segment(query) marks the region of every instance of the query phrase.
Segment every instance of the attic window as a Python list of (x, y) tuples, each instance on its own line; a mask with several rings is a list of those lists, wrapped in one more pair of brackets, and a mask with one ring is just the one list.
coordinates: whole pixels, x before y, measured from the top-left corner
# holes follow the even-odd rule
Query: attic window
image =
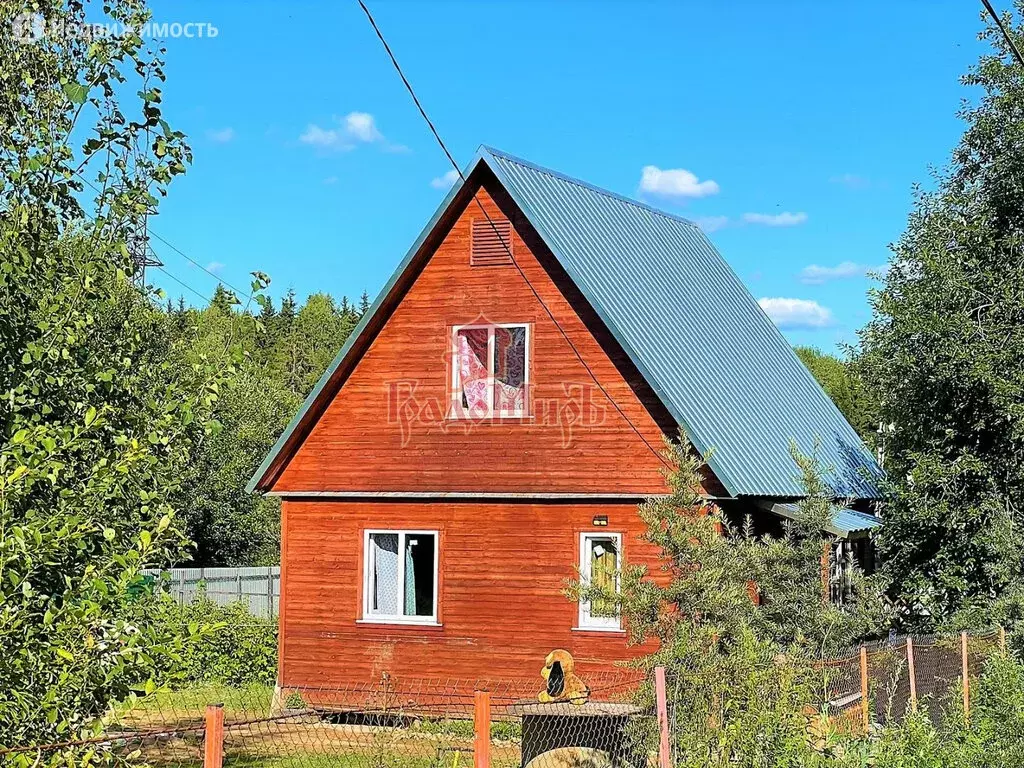
[(527, 416), (529, 326), (525, 324), (473, 325), (452, 328), (452, 394), (450, 418), (457, 419), (502, 418), (507, 417), (519, 418)]
[(506, 219), (473, 219), (471, 229), (470, 266), (485, 266), (508, 265), (512, 264), (511, 249), (512, 251), (511, 222)]

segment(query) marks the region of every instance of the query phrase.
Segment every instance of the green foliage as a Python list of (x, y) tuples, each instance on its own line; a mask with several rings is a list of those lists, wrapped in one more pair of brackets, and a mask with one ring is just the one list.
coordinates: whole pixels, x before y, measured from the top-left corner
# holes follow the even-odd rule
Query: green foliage
[(1024, 261), (1020, 257), (1024, 231), (1024, 187), (1018, 181), (1024, 170), (1024, 75), (994, 25), (982, 35), (993, 47), (963, 80), (981, 90), (980, 100), (961, 109), (967, 128), (934, 192), (919, 192), (905, 232), (894, 248), (884, 287), (871, 296), (875, 316), (862, 331), (856, 367), (864, 385), (872, 421), (884, 425), (879, 439), (891, 483), (880, 544), (905, 627), (930, 628), (965, 610), (977, 616), (1022, 573), (1021, 518), (1024, 495), (1024, 299), (1018, 287), (1024, 282)]
[(174, 638), (196, 627), (205, 626), (206, 630), (186, 644), (163, 667), (159, 682), (175, 687), (203, 684), (221, 684), (234, 687), (253, 685), (274, 685), (277, 675), (277, 618), (263, 618), (253, 615), (244, 603), (238, 602), (225, 606), (217, 605), (201, 591), (194, 601), (182, 607), (167, 594), (159, 593), (143, 603), (146, 616), (154, 631), (168, 638)]
[(869, 421), (862, 404), (863, 393), (855, 371), (847, 362), (813, 347), (798, 346), (793, 349), (800, 359), (850, 423), (862, 436), (868, 435), (874, 428)]
[(973, 681), (970, 720), (965, 719), (959, 694), (955, 692), (948, 702), (930, 702), (932, 707), (943, 712), (937, 727), (925, 708), (897, 719), (856, 750), (851, 750), (841, 766), (877, 765), (898, 768), (995, 768), (1022, 764), (1024, 756), (1024, 666), (1015, 658), (998, 654), (987, 660), (979, 677)]
[[(153, 210), (172, 178), (184, 172), (192, 156), (182, 133), (172, 130), (161, 114), (162, 51), (147, 48), (136, 34), (96, 37), (56, 35), (24, 45), (8, 34), (0, 35), (0, 318), (0, 745), (66, 740), (98, 733), (110, 703), (136, 688), (151, 690), (155, 671), (190, 640), (203, 637), (203, 625), (186, 626), (170, 637), (155, 630), (132, 606), (141, 568), (180, 560), (186, 543), (173, 505), (182, 474), (203, 438), (216, 429), (210, 417), (225, 379), (233, 375), (240, 351), (223, 349), (216, 365), (204, 355), (187, 356), (186, 347), (150, 294), (134, 286), (135, 267), (127, 244), (143, 213)], [(16, 1), (0, 4), (0, 27), (10, 31), (15, 15), (41, 13), (48, 28), (80, 28), (87, 14), (79, 1)], [(146, 20), (145, 4), (136, 0), (113, 0), (88, 16), (137, 30)], [(99, 192), (89, 211), (83, 210), (82, 179), (92, 177)], [(82, 765), (110, 757), (94, 749), (80, 761)]]
[(310, 390), (343, 345), (360, 318), (344, 299), (340, 308), (327, 294), (313, 294), (301, 307), (289, 291), (278, 313), (269, 301), (262, 302), (258, 317), (218, 303), (216, 295), (210, 306), (202, 310), (178, 310), (171, 313), (177, 333), (195, 355), (218, 356), (230, 342), (245, 351), (244, 357), (222, 387), (214, 414), (218, 429), (202, 442), (192, 463), (187, 468), (177, 504), (183, 511), (187, 535), (195, 544), (190, 559), (195, 566), (277, 564), (279, 555), (279, 505), (276, 499), (245, 493), (245, 485)]
[(620, 593), (603, 594), (597, 587), (582, 588), (578, 583), (570, 586), (570, 595), (604, 599), (617, 603), (635, 643), (656, 636), (667, 653), (680, 642), (680, 650), (700, 637), (716, 637), (722, 642), (751, 633), (782, 650), (819, 654), (841, 649), (879, 627), (884, 617), (878, 579), (856, 578), (852, 599), (840, 607), (822, 599), (821, 559), (824, 529), (835, 510), (816, 458), (793, 454), (801, 470), (807, 496), (798, 503), (798, 520), (785, 526), (781, 537), (755, 537), (748, 529), (736, 532), (718, 508), (708, 504), (701, 492), (701, 470), (705, 460), (683, 443), (667, 443), (667, 454), (676, 469), (668, 475), (669, 496), (644, 502), (638, 511), (646, 526), (644, 538), (659, 548), (664, 565), (654, 579), (645, 565), (625, 565)]
[(671, 681), (669, 694), (679, 766), (798, 765), (817, 756), (823, 747), (813, 747), (810, 726), (823, 681), (808, 660), (846, 647), (857, 637), (877, 628), (882, 615), (878, 585), (874, 580), (858, 579), (852, 601), (840, 607), (823, 600), (821, 574), (822, 530), (834, 511), (815, 459), (796, 455), (808, 497), (800, 503), (798, 521), (787, 527), (781, 539), (763, 538), (732, 530), (723, 515), (701, 496), (701, 470), (705, 460), (683, 444), (668, 444), (668, 457), (676, 468), (668, 477), (670, 495), (641, 504), (640, 514), (646, 524), (645, 539), (661, 551), (661, 572), (651, 575), (646, 566), (626, 565), (618, 594), (572, 583), (570, 596), (616, 601), (634, 643), (657, 639), (658, 650), (640, 662), (646, 667), (664, 666)]

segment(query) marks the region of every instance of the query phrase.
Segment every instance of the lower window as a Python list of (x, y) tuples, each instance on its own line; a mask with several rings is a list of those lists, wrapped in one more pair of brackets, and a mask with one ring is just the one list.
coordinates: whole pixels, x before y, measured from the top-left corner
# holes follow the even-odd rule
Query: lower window
[[(621, 564), (621, 533), (580, 533), (580, 577), (583, 584), (602, 588), (606, 592), (615, 594), (619, 593)], [(621, 629), (621, 622), (619, 612), (615, 601), (608, 599), (581, 600), (579, 611), (579, 627), (595, 629)]]
[(363, 619), (405, 623), (437, 623), (438, 535), (436, 531), (375, 530), (366, 532), (364, 544), (364, 593)]

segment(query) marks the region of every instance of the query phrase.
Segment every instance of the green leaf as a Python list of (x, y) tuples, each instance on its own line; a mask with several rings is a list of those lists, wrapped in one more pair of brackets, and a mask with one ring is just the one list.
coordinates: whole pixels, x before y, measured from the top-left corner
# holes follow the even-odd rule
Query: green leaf
[(69, 662), (73, 662), (75, 657), (72, 653), (61, 647), (55, 648), (55, 653), (60, 657), (65, 660)]
[(77, 83), (67, 83), (62, 87), (65, 94), (72, 103), (80, 105), (86, 101), (88, 94), (88, 89)]

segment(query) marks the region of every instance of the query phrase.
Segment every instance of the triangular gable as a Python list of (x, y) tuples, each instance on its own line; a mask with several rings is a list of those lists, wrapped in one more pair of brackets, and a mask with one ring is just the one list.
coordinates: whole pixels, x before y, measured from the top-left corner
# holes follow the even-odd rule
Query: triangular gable
[[(802, 496), (797, 469), (788, 451), (791, 440), (806, 454), (818, 446), (819, 458), (836, 469), (829, 479), (837, 496), (877, 497), (878, 468), (851, 427), (798, 359), (788, 344), (700, 230), (690, 222), (484, 147), (464, 174), (467, 179), (483, 165), (487, 166), (545, 243), (591, 307), (698, 450), (710, 454), (709, 466), (731, 495)], [(436, 232), (474, 187), (460, 180), (452, 188), (336, 358), (314, 388), (246, 487), (266, 490), (332, 397), (347, 367), (365, 350), (418, 265), (417, 260), (429, 252)]]

